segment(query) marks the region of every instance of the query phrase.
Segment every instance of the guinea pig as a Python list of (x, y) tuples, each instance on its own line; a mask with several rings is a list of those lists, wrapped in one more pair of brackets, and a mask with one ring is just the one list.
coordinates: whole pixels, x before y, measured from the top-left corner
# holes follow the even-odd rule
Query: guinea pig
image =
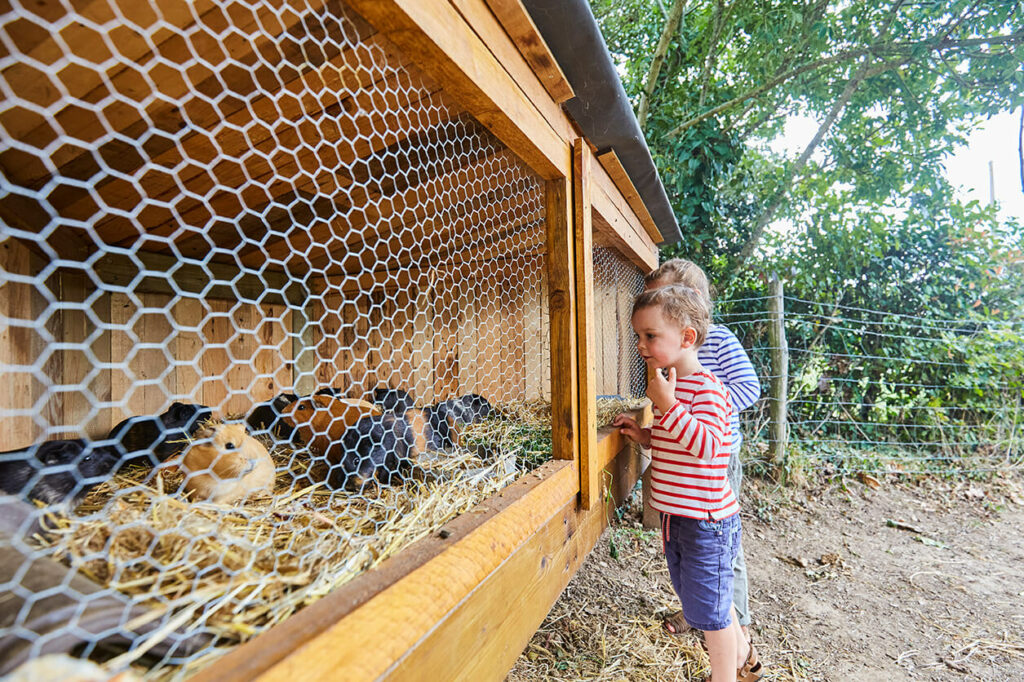
[(245, 498), (255, 493), (270, 493), (275, 480), (275, 466), (266, 448), (255, 439), (248, 435), (243, 424), (208, 424), (195, 434), (199, 441), (190, 446), (182, 456), (179, 467), (186, 475), (184, 490), (194, 492), (194, 499), (226, 504)]
[(347, 429), (364, 417), (381, 415), (381, 410), (376, 406), (363, 400), (347, 398), (336, 398), (323, 394), (302, 398), (286, 406), (282, 413), (283, 422), (293, 428), (299, 439), (313, 450), (326, 455), (334, 443), (340, 442)]
[(106, 445), (98, 446), (81, 439), (48, 441), (26, 449), (0, 453), (0, 488), (5, 492), (52, 505), (66, 504), (72, 508), (76, 507), (91, 489), (108, 478), (119, 468), (121, 457), (116, 448)]
[(426, 408), (427, 418), (432, 433), (431, 442), (437, 449), (447, 449), (460, 445), (459, 430), (462, 426), (479, 422), (496, 411), (489, 402), (478, 394), (472, 393), (460, 397), (439, 402)]
[(290, 442), (294, 434), (294, 429), (282, 417), (286, 408), (300, 398), (295, 393), (281, 393), (272, 400), (261, 404), (254, 408), (247, 418), (246, 423), (254, 434), (267, 433), (274, 438)]
[(122, 462), (126, 464), (149, 464), (154, 466), (180, 451), (187, 445), (188, 438), (194, 434), (202, 422), (210, 419), (212, 413), (209, 407), (203, 405), (185, 404), (175, 401), (166, 411), (158, 416), (137, 416), (128, 418), (115, 426), (107, 437), (123, 456)]
[(323, 395), (329, 397), (344, 397), (344, 389), (333, 387), (327, 387), (318, 390), (313, 395)]
[(415, 402), (411, 395), (406, 391), (401, 389), (387, 388), (380, 387), (375, 390), (373, 396), (373, 403), (381, 407), (384, 413), (391, 413), (397, 416), (405, 416), (407, 411), (414, 408)]
[(346, 431), (341, 443), (342, 453), (340, 460), (332, 461), (327, 481), (332, 488), (361, 488), (374, 477), (379, 483), (388, 484), (402, 480), (410, 470), (417, 456), (415, 439), (412, 429), (406, 420), (391, 414), (362, 417), (357, 423)]

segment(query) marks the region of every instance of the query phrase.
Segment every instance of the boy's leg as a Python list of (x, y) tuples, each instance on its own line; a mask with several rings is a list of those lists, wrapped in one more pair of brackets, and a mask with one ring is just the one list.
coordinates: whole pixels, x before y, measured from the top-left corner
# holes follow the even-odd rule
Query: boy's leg
[[(733, 602), (740, 626), (746, 628), (750, 623), (748, 579), (743, 548), (741, 543), (733, 564), (734, 579), (733, 588)], [(729, 483), (735, 495), (739, 501), (743, 476), (742, 463), (739, 457), (740, 443), (732, 448), (727, 473)]]
[(712, 673), (711, 682), (735, 682), (737, 670), (743, 663), (737, 664), (738, 655), (737, 648), (737, 635), (739, 628), (735, 620), (726, 628), (721, 630), (704, 632)]

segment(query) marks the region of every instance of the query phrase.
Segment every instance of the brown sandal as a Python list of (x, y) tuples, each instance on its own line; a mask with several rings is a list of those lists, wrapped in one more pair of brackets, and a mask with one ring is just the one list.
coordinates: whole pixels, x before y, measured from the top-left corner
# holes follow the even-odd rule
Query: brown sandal
[(750, 642), (747, 657), (742, 667), (737, 670), (737, 682), (758, 682), (763, 676), (763, 667), (759, 659), (755, 646)]
[(669, 614), (662, 619), (662, 626), (670, 635), (679, 636), (693, 629), (686, 621), (682, 610)]

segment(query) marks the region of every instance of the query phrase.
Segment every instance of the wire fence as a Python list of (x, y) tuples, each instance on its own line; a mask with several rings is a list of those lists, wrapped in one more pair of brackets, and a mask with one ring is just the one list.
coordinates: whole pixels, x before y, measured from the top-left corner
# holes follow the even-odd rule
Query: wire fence
[[(1024, 320), (942, 319), (812, 301), (792, 296), (781, 297), (786, 344), (770, 342), (770, 295), (731, 300), (716, 312), (716, 321), (732, 330), (746, 347), (761, 380), (763, 399), (740, 416), (749, 458), (774, 466), (782, 465), (773, 438), (771, 406), (778, 401), (770, 389), (785, 380), (786, 467), (809, 467), (828, 473), (981, 473), (1018, 470), (1024, 465), (1022, 398), (1024, 394)], [(781, 370), (771, 356), (783, 345), (789, 370)]]

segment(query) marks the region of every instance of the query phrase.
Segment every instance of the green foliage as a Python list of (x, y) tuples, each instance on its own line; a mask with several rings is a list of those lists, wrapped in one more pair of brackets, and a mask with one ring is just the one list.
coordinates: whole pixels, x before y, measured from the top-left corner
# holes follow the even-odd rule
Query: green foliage
[[(1002, 3), (949, 2), (831, 3), (824, 0), (690, 0), (652, 90), (645, 134), (683, 232), (683, 242), (664, 255), (684, 254), (700, 262), (718, 282), (741, 275), (739, 254), (745, 244), (761, 239), (752, 225), (781, 197), (778, 219), (821, 210), (827, 188), (843, 186), (858, 203), (884, 204), (901, 197), (930, 193), (950, 194), (942, 169), (943, 159), (981, 118), (1019, 106), (1024, 100), (1024, 11), (1019, 0)], [(665, 20), (667, 0), (591, 0), (610, 50), (621, 66), (627, 93), (639, 104)], [(770, 148), (788, 118), (800, 114), (823, 122), (852, 80), (857, 87), (807, 163), (800, 168)]]
[[(723, 321), (736, 320), (760, 367), (767, 367), (764, 300), (741, 300), (765, 295), (769, 278), (777, 273), (787, 285), (787, 314), (792, 396), (801, 402), (793, 435), (847, 442), (938, 443), (943, 454), (960, 456), (990, 441), (1010, 438), (1007, 410), (1020, 403), (1024, 365), (1021, 323), (1024, 295), (1022, 226), (999, 224), (994, 209), (956, 200), (942, 164), (983, 118), (1024, 105), (1024, 5), (1020, 2), (941, 2), (831, 3), (826, 0), (687, 0), (682, 24), (674, 32), (655, 84), (646, 83), (671, 0), (592, 0), (592, 6), (637, 107), (650, 91), (644, 132), (682, 229), (682, 242), (663, 248), (662, 257), (686, 256), (703, 266), (719, 290)], [(787, 157), (772, 145), (788, 120), (799, 114), (818, 122), (820, 136), (800, 158)], [(844, 450), (835, 456), (847, 462), (855, 456)]]

